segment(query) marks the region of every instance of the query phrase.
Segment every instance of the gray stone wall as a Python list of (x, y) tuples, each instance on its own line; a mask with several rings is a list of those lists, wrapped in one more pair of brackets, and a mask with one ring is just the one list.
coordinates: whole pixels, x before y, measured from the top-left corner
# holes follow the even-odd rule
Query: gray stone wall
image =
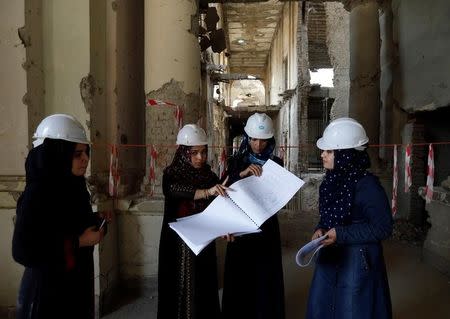
[[(431, 225), (431, 227), (428, 231), (423, 248), (424, 259), (445, 274), (450, 276), (450, 231), (449, 227), (450, 223), (450, 189), (446, 189), (443, 187), (435, 187), (432, 201), (426, 205), (426, 209), (429, 215), (428, 221)], [(424, 198), (424, 188), (420, 188), (419, 192)]]
[(345, 10), (342, 3), (338, 2), (327, 2), (325, 4), (327, 19), (326, 18), (327, 28), (327, 45), (331, 63), (333, 67), (334, 73), (333, 83), (334, 87), (331, 91), (330, 97), (335, 98), (330, 114), (330, 118), (333, 119), (345, 116), (348, 116), (349, 88), (350, 84), (349, 73), (350, 64), (349, 47), (350, 36), (349, 21), (349, 12)]
[(420, 0), (392, 0), (392, 6), (394, 17), (394, 33), (398, 44), (399, 64), (396, 85), (394, 92), (395, 97), (399, 102), (401, 108), (408, 112), (436, 109), (450, 104), (450, 72), (443, 71), (450, 63), (450, 43), (449, 39), (450, 31), (450, 26), (448, 22), (450, 15), (450, 6), (447, 0), (424, 1)]

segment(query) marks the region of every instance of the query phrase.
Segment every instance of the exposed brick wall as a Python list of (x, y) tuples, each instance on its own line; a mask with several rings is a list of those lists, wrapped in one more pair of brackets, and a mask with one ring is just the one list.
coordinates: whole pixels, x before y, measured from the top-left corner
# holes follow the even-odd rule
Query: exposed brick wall
[(319, 69), (320, 68), (332, 68), (328, 52), (327, 41), (327, 22), (324, 3), (310, 3), (308, 7), (309, 12), (308, 17), (308, 39), (309, 47), (308, 45), (310, 67)]

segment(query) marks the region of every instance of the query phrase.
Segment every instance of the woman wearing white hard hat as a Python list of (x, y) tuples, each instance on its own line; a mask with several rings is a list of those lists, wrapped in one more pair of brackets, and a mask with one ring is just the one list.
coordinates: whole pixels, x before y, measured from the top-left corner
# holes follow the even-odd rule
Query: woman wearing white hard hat
[[(280, 236), (278, 219), (276, 214), (271, 217), (260, 227), (261, 233), (249, 234), (230, 239), (227, 246), (225, 265), (224, 284), (222, 304), (224, 319), (256, 318), (263, 319), (281, 319), (285, 318), (284, 299), (284, 290)], [(244, 131), (243, 140), (237, 154), (229, 160), (227, 170), (230, 184), (238, 180), (251, 175), (260, 176), (262, 172), (262, 166), (269, 158), (282, 166), (282, 160), (273, 154), (275, 147), (274, 130), (271, 118), (263, 113), (256, 113), (248, 118)]]
[(330, 123), (317, 143), (318, 148), (322, 150), (323, 165), (327, 172), (319, 190), (319, 202), (320, 220), (312, 237), (314, 239), (327, 235), (322, 242), (324, 246), (319, 253), (310, 290), (306, 318), (323, 319), (327, 318), (346, 319), (354, 318), (377, 319), (385, 319), (392, 318), (391, 300), (381, 241), (389, 237), (392, 232), (393, 221), (388, 200), (384, 190), (376, 177), (367, 171), (370, 166), (369, 157), (365, 149), (368, 138), (361, 124), (350, 118), (339, 118)]
[(17, 318), (39, 319), (44, 318), (94, 318), (93, 246), (102, 241), (104, 229), (99, 230), (100, 217), (92, 212), (84, 175), (88, 165), (90, 149), (86, 134), (80, 123), (71, 116), (63, 114), (55, 114), (44, 119), (39, 125), (35, 133), (35, 146), (29, 153), (26, 160), (26, 187), (18, 201), (12, 251), (14, 259), (25, 267), (18, 298), (17, 311)]
[(204, 130), (195, 124), (187, 124), (179, 132), (177, 136), (177, 149), (172, 162), (164, 171), (162, 184), (165, 201), (164, 215), (161, 232), (159, 252), (158, 283), (158, 307), (157, 318), (164, 319), (190, 318), (195, 319), (220, 319), (220, 309), (218, 293), (217, 270), (215, 243), (213, 242), (209, 245), (196, 256), (177, 234), (169, 228), (169, 223), (181, 218), (202, 212), (208, 205), (214, 196), (225, 195), (226, 187), (220, 184), (217, 176), (206, 162), (208, 153), (207, 144), (207, 137)]

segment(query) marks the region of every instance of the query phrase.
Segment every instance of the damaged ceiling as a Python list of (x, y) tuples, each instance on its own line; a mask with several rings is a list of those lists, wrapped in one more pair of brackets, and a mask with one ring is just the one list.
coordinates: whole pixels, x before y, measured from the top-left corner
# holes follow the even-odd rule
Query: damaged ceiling
[(232, 73), (244, 73), (253, 74), (258, 76), (264, 78), (267, 59), (271, 45), (282, 11), (283, 5), (280, 1), (274, 0), (255, 3), (223, 3), (223, 9), (225, 26), (228, 37), (227, 39), (228, 45), (229, 61)]
[[(265, 78), (267, 61), (273, 39), (277, 29), (282, 14), (283, 6), (288, 0), (226, 0), (221, 1), (208, 1), (222, 3), (224, 19), (224, 26), (227, 38), (226, 39), (229, 57), (230, 71), (233, 73), (238, 73), (251, 74), (263, 79)], [(297, 1), (304, 4), (308, 11), (308, 32), (310, 67), (313, 69), (332, 67), (328, 53), (326, 41), (327, 28), (326, 25), (326, 15), (324, 3), (337, 0), (313, 0), (311, 1)]]

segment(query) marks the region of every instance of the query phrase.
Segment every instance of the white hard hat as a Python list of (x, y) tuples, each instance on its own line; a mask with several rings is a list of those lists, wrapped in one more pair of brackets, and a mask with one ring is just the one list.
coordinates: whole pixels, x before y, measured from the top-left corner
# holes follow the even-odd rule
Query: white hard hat
[(176, 143), (178, 145), (192, 146), (205, 145), (207, 144), (207, 137), (205, 132), (202, 128), (195, 124), (186, 124), (178, 133)]
[(91, 144), (87, 138), (86, 133), (82, 125), (72, 116), (65, 114), (53, 114), (43, 119), (37, 128), (33, 136), (34, 141), (33, 142), (34, 147), (42, 144), (45, 138), (58, 139), (64, 140), (77, 143), (86, 144)]
[(353, 119), (348, 117), (344, 117), (332, 121), (325, 129), (322, 137), (317, 140), (317, 147), (322, 150), (327, 150), (348, 149), (355, 148), (360, 150), (364, 149), (363, 145), (365, 145), (369, 140), (363, 127), (360, 123)]
[(270, 117), (264, 113), (255, 113), (249, 117), (244, 128), (244, 130), (250, 138), (264, 139), (268, 139), (274, 137), (274, 130), (272, 121)]

